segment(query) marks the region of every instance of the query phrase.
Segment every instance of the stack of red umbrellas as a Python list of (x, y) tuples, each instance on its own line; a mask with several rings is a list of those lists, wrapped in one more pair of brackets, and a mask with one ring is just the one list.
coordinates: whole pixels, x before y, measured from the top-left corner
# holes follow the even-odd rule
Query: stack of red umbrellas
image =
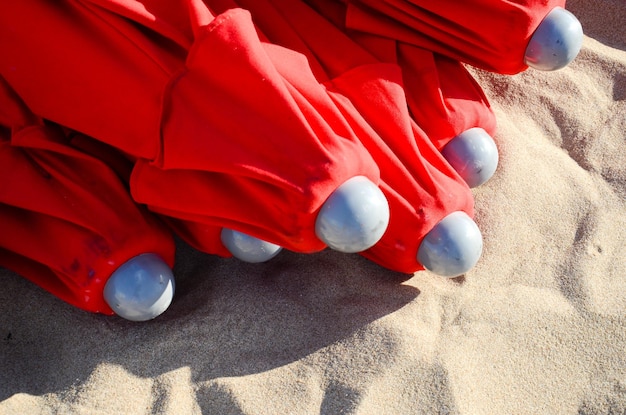
[[(500, 72), (525, 70), (524, 51), (548, 14), (564, 2), (474, 0), (463, 2), (393, 1), (273, 0), (71, 0), (60, 2), (25, 0), (0, 5), (0, 129), (0, 153), (3, 182), (0, 186), (0, 264), (13, 269), (76, 307), (137, 320), (151, 319), (165, 310), (173, 296), (171, 231), (204, 252), (258, 262), (268, 260), (282, 248), (306, 254), (328, 248), (358, 253), (389, 269), (409, 273), (425, 268), (443, 276), (459, 276), (474, 266), (482, 251), (482, 238), (472, 218), (473, 200), (470, 188), (488, 180), (497, 165), (494, 116), (482, 91), (460, 61)], [(505, 20), (515, 40), (507, 46), (500, 44)], [(467, 15), (471, 12), (496, 23), (482, 26)]]

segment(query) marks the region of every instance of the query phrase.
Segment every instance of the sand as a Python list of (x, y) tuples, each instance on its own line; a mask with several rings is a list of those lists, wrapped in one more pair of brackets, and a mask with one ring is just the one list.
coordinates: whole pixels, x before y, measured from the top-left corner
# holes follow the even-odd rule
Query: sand
[(423, 271), (409, 277), (390, 272), (360, 257), (328, 251), (309, 256), (284, 252), (268, 264), (254, 265), (203, 255), (180, 243), (177, 262), (177, 295), (170, 309), (157, 320), (139, 324), (74, 309), (8, 270), (0, 271), (0, 414), (374, 414), (626, 414), (626, 2), (622, 0), (570, 0), (567, 7), (581, 19), (586, 35), (580, 56), (567, 68), (553, 73), (527, 72), (512, 77), (474, 71), (497, 113), (499, 125), (497, 140), (501, 156), (498, 170), (492, 181), (475, 190), (477, 221), (485, 237), (484, 255), (476, 268), (462, 278), (446, 280)]

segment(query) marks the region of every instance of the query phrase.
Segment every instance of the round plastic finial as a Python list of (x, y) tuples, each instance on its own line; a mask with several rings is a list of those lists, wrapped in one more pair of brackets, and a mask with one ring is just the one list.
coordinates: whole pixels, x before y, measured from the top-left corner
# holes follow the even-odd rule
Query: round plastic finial
[(169, 306), (173, 298), (175, 286), (174, 278), (171, 269), (157, 254), (145, 253), (132, 258), (119, 267), (111, 276), (105, 285), (103, 293), (105, 300), (117, 315), (130, 321), (146, 321), (161, 315)]
[(363, 251), (371, 247), (378, 242), (383, 235), (389, 223), (389, 208), (387, 200), (379, 187), (364, 176), (355, 176), (345, 182), (332, 193), (322, 207), (316, 221), (315, 230), (317, 236), (332, 249), (347, 253), (354, 253)]
[(483, 242), (481, 233), (474, 221), (464, 212), (456, 211), (443, 218), (425, 237), (418, 250), (417, 259), (425, 268), (434, 273), (446, 277), (455, 277), (463, 274), (470, 270), (478, 261), (482, 253)]
[(252, 263), (261, 263), (269, 260), (278, 254), (283, 249), (279, 246), (265, 241), (235, 230), (224, 228), (221, 233), (221, 240), (224, 245), (232, 255), (242, 261)]
[(495, 172), (498, 165), (499, 156), (497, 147), (492, 137), (482, 128), (475, 127), (467, 130), (458, 135), (449, 142), (442, 150), (442, 154), (449, 163), (458, 173), (465, 182), (472, 188), (482, 185), (490, 179)]
[(525, 63), (529, 66), (538, 70), (549, 71), (560, 69), (568, 65), (577, 55), (581, 48), (583, 40), (583, 29), (578, 19), (570, 12), (560, 7), (556, 7), (549, 12), (536, 29), (531, 38), (525, 52)]

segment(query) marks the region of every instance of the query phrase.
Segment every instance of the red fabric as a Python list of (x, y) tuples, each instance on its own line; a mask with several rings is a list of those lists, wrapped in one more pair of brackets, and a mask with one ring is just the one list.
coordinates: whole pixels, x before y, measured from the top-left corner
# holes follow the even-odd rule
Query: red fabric
[(487, 70), (507, 74), (514, 74), (527, 69), (524, 60), (525, 51), (530, 38), (541, 21), (554, 7), (565, 7), (565, 0), (366, 0), (337, 0), (348, 4), (348, 10), (346, 24), (349, 28), (389, 37), (433, 51)]
[(421, 127), (438, 149), (442, 149), (450, 140), (462, 132), (474, 127), (480, 127), (493, 136), (496, 129), (495, 115), (482, 89), (471, 75), (460, 62), (437, 53), (389, 38), (349, 29), (345, 27), (347, 7), (344, 3), (331, 0), (304, 0), (308, 4), (361, 46), (382, 61), (396, 63), (401, 67), (405, 93), (411, 114), (417, 123)]
[(300, 0), (210, 0), (209, 4), (217, 10), (238, 6), (248, 9), (261, 32), (273, 43), (288, 47), (304, 54), (335, 101), (347, 111), (354, 106), (367, 122), (358, 124), (357, 135), (379, 166), (381, 173), (381, 188), (389, 201), (391, 214), (389, 227), (377, 245), (362, 254), (387, 268), (403, 272), (413, 272), (422, 268), (416, 258), (419, 244), (427, 232), (446, 215), (457, 210), (473, 215), (473, 199), (466, 185), (443, 159), (424, 132), (413, 122), (407, 109), (400, 68), (394, 64), (381, 63), (376, 57), (361, 47)]
[(58, 126), (43, 122), (32, 114), (0, 80), (0, 178), (0, 221), (2, 228), (0, 235), (0, 265), (13, 270), (70, 304), (89, 311), (110, 314), (114, 313), (103, 299), (102, 291), (108, 277), (121, 265), (134, 256), (149, 252), (158, 254), (172, 267), (174, 259), (174, 245), (170, 232), (149, 213), (135, 204), (117, 174), (101, 161), (71, 147), (66, 136)]

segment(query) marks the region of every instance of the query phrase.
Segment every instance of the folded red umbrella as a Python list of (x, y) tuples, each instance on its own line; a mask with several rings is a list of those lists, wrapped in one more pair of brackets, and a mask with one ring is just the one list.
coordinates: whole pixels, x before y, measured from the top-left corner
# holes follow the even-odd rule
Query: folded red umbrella
[(357, 135), (364, 120), (350, 105), (339, 106), (316, 79), (302, 54), (260, 41), (248, 12), (237, 8), (216, 17), (200, 0), (168, 1), (92, 0), (57, 2), (26, 0), (0, 4), (0, 72), (36, 114), (111, 145), (135, 161), (130, 183), (134, 200), (148, 205), (151, 210), (169, 216), (183, 236), (193, 236), (195, 245), (206, 251), (226, 256), (231, 255), (215, 237), (222, 226), (235, 229), (302, 253), (324, 249), (325, 245), (315, 234), (315, 222), (320, 208), (336, 188), (354, 176), (364, 176), (374, 183), (379, 181), (379, 170)]
[[(30, 112), (0, 78), (0, 209), (0, 265), (13, 270), (70, 304), (85, 310), (111, 315), (118, 306), (105, 300), (104, 290), (112, 275), (131, 260), (142, 255), (155, 255), (154, 263), (165, 261), (171, 268), (174, 258), (174, 244), (171, 234), (160, 221), (132, 201), (127, 189), (115, 171), (98, 159), (70, 146), (70, 140), (59, 126), (41, 120)], [(164, 311), (171, 299), (170, 291), (162, 306), (157, 313)], [(121, 300), (127, 307), (129, 303), (127, 298)], [(98, 146), (90, 146), (94, 152)]]
[(562, 68), (578, 54), (582, 41), (582, 30), (578, 21), (572, 14), (564, 10), (566, 0), (437, 0), (338, 0), (347, 3), (348, 10), (346, 23), (348, 27), (389, 37), (422, 47), (487, 70), (509, 74), (523, 71), (530, 65), (548, 70)]
[[(347, 29), (345, 25), (347, 8), (344, 3), (325, 0), (306, 0), (305, 2), (330, 21), (352, 39), (382, 61), (396, 63), (401, 67), (404, 88), (411, 115), (446, 158), (472, 187), (482, 184), (492, 176), (496, 169), (498, 160), (497, 149), (492, 137), (495, 133), (496, 125), (495, 115), (482, 89), (464, 66), (458, 61), (416, 46), (378, 35)], [(454, 139), (453, 144), (444, 149)]]
[(444, 159), (426, 135), (410, 117), (407, 107), (400, 67), (393, 63), (384, 63), (352, 40), (300, 0), (209, 0), (209, 4), (217, 10), (226, 10), (231, 7), (243, 7), (251, 12), (253, 20), (260, 30), (272, 43), (290, 48), (305, 55), (318, 78), (338, 104), (347, 109), (354, 105), (367, 122), (358, 136), (379, 166), (381, 173), (381, 188), (389, 201), (391, 216), (388, 229), (377, 244), (361, 254), (388, 268), (403, 272), (413, 272), (423, 268), (417, 257), (418, 250), (424, 238), (440, 221), (451, 213), (461, 211), (471, 216), (473, 212), (473, 198), (467, 186)]
[(496, 120), (492, 109), (481, 87), (463, 65), (458, 61), (416, 46), (390, 38), (349, 29), (345, 27), (347, 7), (343, 2), (324, 0), (305, 0), (306, 3), (331, 22), (362, 47), (382, 61), (396, 63), (401, 67), (404, 87), (411, 114), (418, 124), (426, 133), (438, 149), (442, 149), (451, 139), (470, 128), (479, 127), (484, 129), (488, 134), (495, 135)]

